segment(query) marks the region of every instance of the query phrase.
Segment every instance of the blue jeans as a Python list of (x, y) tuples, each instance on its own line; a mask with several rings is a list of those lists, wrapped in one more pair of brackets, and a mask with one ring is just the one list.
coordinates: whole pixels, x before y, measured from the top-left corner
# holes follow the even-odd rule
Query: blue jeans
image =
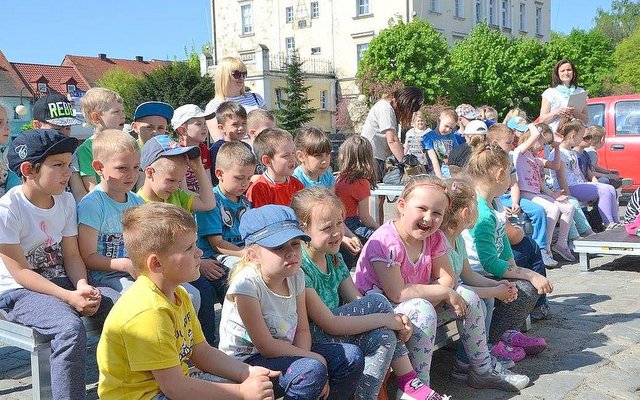
[(329, 399), (346, 400), (352, 397), (364, 368), (364, 357), (357, 345), (343, 343), (313, 343), (311, 351), (323, 356), (327, 364), (327, 368), (319, 361), (313, 358), (294, 356), (287, 356), (271, 358), (266, 358), (260, 354), (255, 355), (243, 361), (250, 365), (259, 366), (282, 372), (277, 382), (274, 386), (275, 399), (284, 396), (285, 400), (294, 399), (306, 400), (318, 399), (328, 379), (330, 387)]
[(344, 222), (347, 227), (360, 239), (363, 245), (364, 245), (374, 231), (375, 230), (364, 225), (358, 216), (353, 216), (351, 217), (345, 218)]
[[(528, 199), (521, 198), (519, 204), (522, 211), (530, 218), (533, 229), (532, 238), (541, 249), (545, 249), (547, 244), (546, 237), (547, 222), (546, 215), (544, 208)], [(501, 202), (506, 207), (512, 207), (511, 194), (506, 194), (499, 197)]]
[(198, 311), (198, 316), (205, 338), (210, 345), (215, 346), (218, 342), (218, 331), (216, 327), (214, 306), (217, 302), (223, 304), (227, 286), (228, 270), (223, 266), (225, 272), (223, 276), (217, 280), (209, 280), (203, 276), (192, 282), (189, 283), (196, 288), (200, 294), (200, 308)]
[[(525, 237), (520, 243), (511, 246), (513, 251), (515, 263), (520, 267), (532, 270), (546, 277), (546, 268), (542, 261), (542, 257), (540, 249), (534, 241), (527, 237)], [(537, 307), (546, 304), (546, 295), (542, 294), (538, 299), (535, 306)]]

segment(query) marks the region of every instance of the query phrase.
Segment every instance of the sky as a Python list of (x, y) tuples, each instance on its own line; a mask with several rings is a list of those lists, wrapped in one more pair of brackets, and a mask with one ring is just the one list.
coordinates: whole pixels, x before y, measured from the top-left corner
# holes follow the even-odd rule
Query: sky
[[(132, 59), (139, 55), (147, 59), (185, 59), (185, 46), (190, 50), (193, 46), (199, 52), (203, 44), (211, 42), (211, 25), (210, 0), (0, 0), (0, 49), (11, 62), (35, 63), (59, 65), (66, 54), (89, 56), (96, 56), (100, 53), (106, 53), (108, 57)], [(572, 28), (588, 29), (592, 27), (597, 8), (610, 9), (610, 0), (551, 0), (551, 30), (568, 34)]]

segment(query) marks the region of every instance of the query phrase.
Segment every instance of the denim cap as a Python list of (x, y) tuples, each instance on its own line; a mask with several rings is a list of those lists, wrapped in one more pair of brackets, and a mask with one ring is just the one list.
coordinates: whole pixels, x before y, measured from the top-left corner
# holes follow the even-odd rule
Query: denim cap
[(78, 139), (74, 137), (68, 137), (53, 129), (34, 129), (18, 134), (8, 147), (7, 158), (9, 168), (20, 176), (20, 165), (24, 162), (35, 164), (43, 162), (48, 156), (65, 153), (73, 153), (77, 147), (78, 143)]
[(137, 121), (142, 118), (149, 116), (160, 116), (164, 117), (167, 121), (168, 124), (173, 117), (174, 111), (173, 107), (167, 103), (156, 101), (150, 101), (139, 104), (134, 113), (133, 121)]
[(294, 211), (289, 207), (278, 205), (266, 205), (261, 207), (248, 210), (242, 217), (240, 221), (239, 230), (246, 247), (247, 246), (254, 243), (266, 248), (276, 248), (281, 246), (293, 239), (298, 238), (308, 242), (311, 238), (301, 230)]
[(520, 117), (512, 117), (507, 123), (507, 127), (513, 130), (517, 130), (520, 132), (526, 132), (528, 129), (528, 124), (526, 120), (524, 118)]
[(176, 142), (172, 140), (166, 135), (158, 135), (149, 139), (143, 146), (141, 153), (141, 169), (144, 170), (161, 157), (175, 156), (177, 155), (186, 154), (191, 160), (200, 156), (200, 148), (197, 146), (188, 146), (182, 147)]

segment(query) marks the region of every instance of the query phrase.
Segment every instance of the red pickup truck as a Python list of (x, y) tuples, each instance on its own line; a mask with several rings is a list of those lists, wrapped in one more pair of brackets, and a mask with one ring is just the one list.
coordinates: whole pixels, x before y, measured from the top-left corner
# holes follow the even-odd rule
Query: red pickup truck
[(598, 150), (599, 165), (609, 169), (617, 170), (622, 177), (632, 178), (634, 182), (632, 186), (622, 189), (626, 191), (634, 191), (640, 184), (640, 94), (632, 94), (588, 99), (589, 120), (587, 125), (597, 124), (604, 127), (606, 133), (603, 147)]

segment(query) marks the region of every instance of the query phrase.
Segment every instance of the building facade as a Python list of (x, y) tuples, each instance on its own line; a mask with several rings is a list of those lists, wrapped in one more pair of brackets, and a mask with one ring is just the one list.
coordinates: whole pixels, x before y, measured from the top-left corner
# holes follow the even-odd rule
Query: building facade
[[(359, 60), (373, 37), (395, 20), (409, 21), (415, 18), (427, 19), (451, 44), (463, 39), (477, 23), (485, 22), (508, 35), (534, 37), (547, 42), (550, 37), (550, 0), (339, 0), (212, 0), (213, 42), (212, 53), (207, 61), (209, 74), (215, 67), (215, 62), (225, 56), (238, 56), (246, 63), (249, 73), (248, 86), (264, 96), (269, 107), (277, 107), (278, 76), (266, 60), (283, 59), (295, 48), (305, 62), (311, 87), (309, 94), (315, 108), (321, 108), (324, 102), (326, 113), (335, 112), (336, 96), (358, 96), (359, 90), (355, 81)], [(314, 65), (326, 66), (319, 75)], [(323, 126), (324, 130), (334, 130), (334, 126)]]

